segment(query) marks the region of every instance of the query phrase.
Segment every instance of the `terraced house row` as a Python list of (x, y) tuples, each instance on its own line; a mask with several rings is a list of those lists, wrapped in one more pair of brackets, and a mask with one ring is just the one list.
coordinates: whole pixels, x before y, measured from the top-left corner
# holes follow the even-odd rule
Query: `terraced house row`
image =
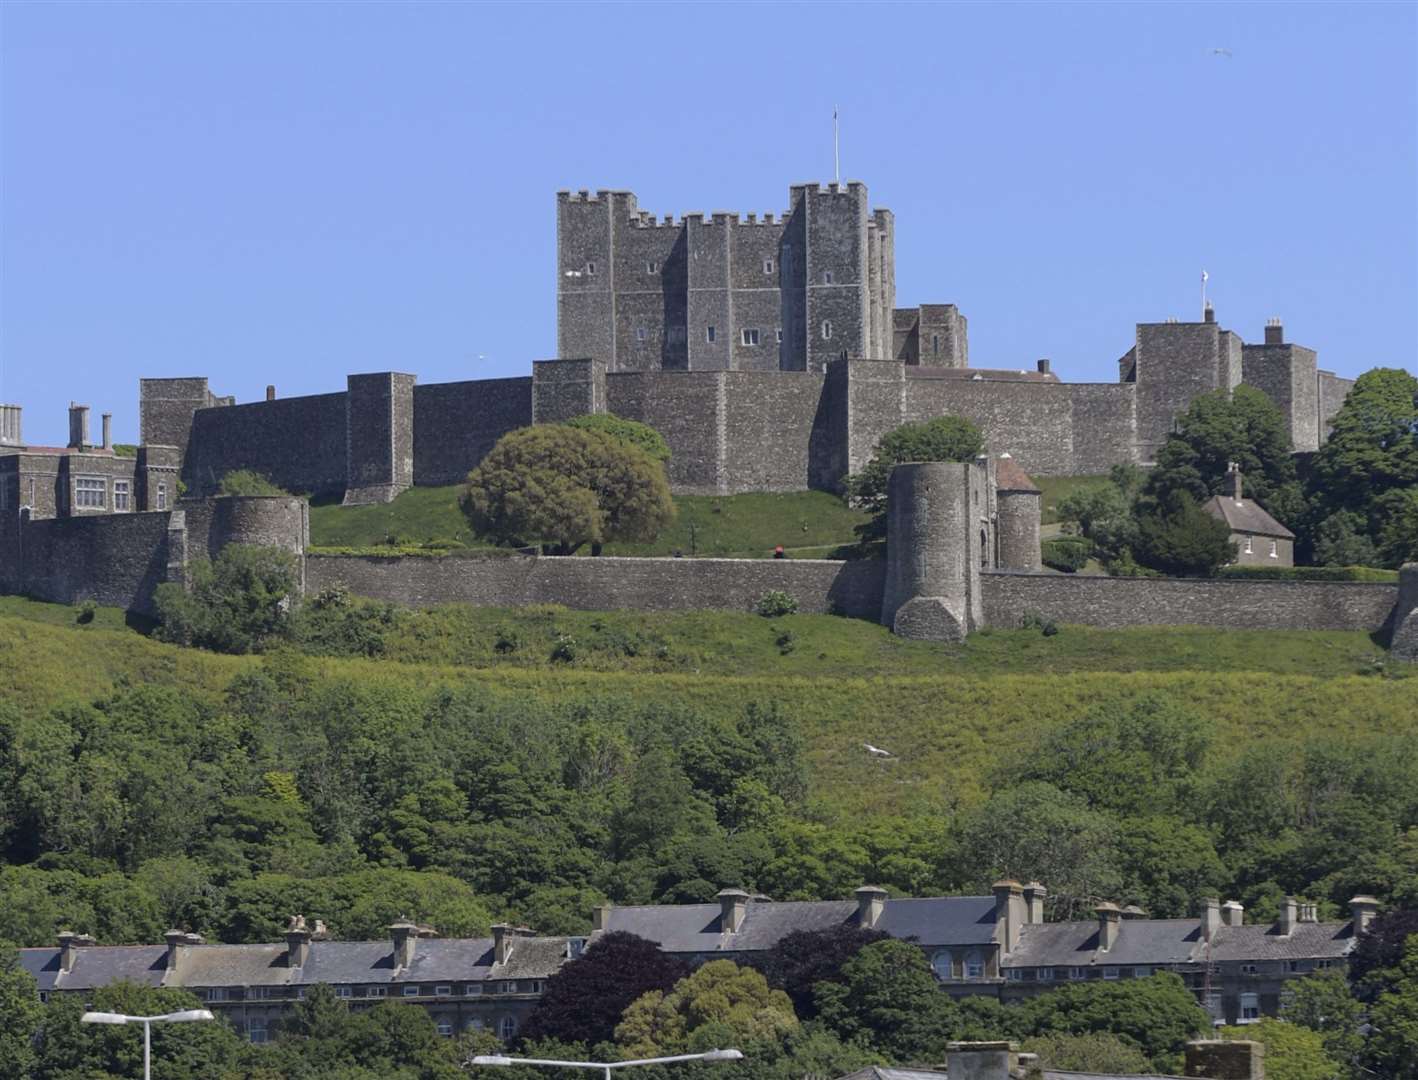
[(606, 932), (631, 932), (694, 964), (721, 957), (750, 965), (790, 933), (856, 926), (915, 943), (923, 950), (944, 991), (955, 995), (986, 994), (1013, 1001), (1071, 983), (1144, 978), (1165, 970), (1180, 974), (1217, 1023), (1246, 1023), (1279, 1011), (1288, 981), (1320, 969), (1342, 965), (1378, 910), (1373, 897), (1355, 896), (1348, 921), (1319, 921), (1315, 905), (1287, 899), (1274, 923), (1246, 923), (1240, 903), (1205, 899), (1198, 918), (1152, 919), (1139, 909), (1103, 902), (1092, 920), (1045, 922), (1045, 886), (1002, 880), (985, 896), (890, 898), (884, 889), (863, 885), (851, 900), (778, 902), (728, 888), (712, 904), (603, 907), (594, 912), (594, 929), (588, 936), (538, 936), (528, 928), (499, 923), (489, 938), (447, 939), (406, 919), (392, 924), (386, 941), (334, 941), (321, 923), (293, 915), (284, 942), (240, 945), (208, 944), (198, 935), (172, 929), (164, 945), (104, 946), (81, 934), (64, 931), (55, 947), (21, 949), (21, 964), (36, 978), (43, 1001), (56, 994), (86, 994), (115, 981), (189, 989), (253, 1041), (271, 1038), (286, 1011), (316, 985), (327, 984), (354, 1009), (392, 998), (425, 1007), (444, 1036), (480, 1028), (511, 1040), (542, 997), (547, 980)]

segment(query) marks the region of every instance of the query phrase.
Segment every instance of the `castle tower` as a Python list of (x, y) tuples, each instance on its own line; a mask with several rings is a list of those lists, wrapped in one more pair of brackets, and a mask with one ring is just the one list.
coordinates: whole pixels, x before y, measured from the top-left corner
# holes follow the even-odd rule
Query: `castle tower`
[[(562, 191), (557, 193), (557, 283), (558, 356), (564, 358), (598, 358), (614, 368), (616, 360), (614, 282), (614, 192), (604, 189), (592, 195), (584, 190), (577, 193)], [(634, 206), (634, 196), (622, 192), (621, 206)]]
[(1219, 389), (1231, 390), (1242, 382), (1242, 343), (1239, 336), (1215, 323), (1214, 312), (1208, 307), (1204, 321), (1197, 323), (1166, 322), (1137, 324), (1135, 348), (1119, 362), (1123, 381), (1136, 381), (1139, 460), (1151, 463), (1173, 427), (1175, 418), (1184, 413), (1198, 395)]
[(866, 186), (858, 181), (844, 185), (830, 184), (825, 189), (812, 185), (793, 188), (793, 203), (804, 202), (807, 256), (805, 289), (807, 365), (809, 370), (823, 370), (831, 360), (871, 356), (871, 323), (869, 249), (867, 237), (868, 201)]
[(1279, 318), (1271, 318), (1265, 327), (1263, 344), (1243, 346), (1243, 382), (1264, 392), (1282, 412), (1293, 451), (1314, 451), (1320, 444), (1317, 355), (1314, 350), (1285, 342), (1283, 326)]
[(996, 479), (998, 568), (1006, 570), (1037, 572), (1042, 570), (1041, 553), (1041, 491), (1007, 452), (997, 459)]

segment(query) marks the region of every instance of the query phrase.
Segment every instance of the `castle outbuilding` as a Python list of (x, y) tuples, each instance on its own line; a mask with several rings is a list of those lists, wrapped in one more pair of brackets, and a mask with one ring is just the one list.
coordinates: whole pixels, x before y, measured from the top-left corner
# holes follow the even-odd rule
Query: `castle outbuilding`
[(1293, 567), (1294, 534), (1252, 499), (1243, 497), (1243, 480), (1239, 465), (1233, 462), (1228, 469), (1228, 492), (1216, 495), (1202, 505), (1205, 510), (1225, 523), (1232, 531), (1231, 541), (1237, 545), (1237, 555), (1232, 565)]

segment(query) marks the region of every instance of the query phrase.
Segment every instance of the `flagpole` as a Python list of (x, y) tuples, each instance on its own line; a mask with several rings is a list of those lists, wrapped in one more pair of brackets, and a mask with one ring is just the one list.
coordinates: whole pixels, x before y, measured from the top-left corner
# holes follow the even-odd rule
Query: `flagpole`
[(1206, 295), (1206, 288), (1208, 279), (1208, 275), (1206, 271), (1202, 269), (1201, 281), (1202, 320), (1205, 321), (1205, 315), (1207, 306)]
[(840, 160), (839, 145), (838, 122), (838, 108), (834, 104), (833, 122), (834, 120), (834, 180), (840, 187)]

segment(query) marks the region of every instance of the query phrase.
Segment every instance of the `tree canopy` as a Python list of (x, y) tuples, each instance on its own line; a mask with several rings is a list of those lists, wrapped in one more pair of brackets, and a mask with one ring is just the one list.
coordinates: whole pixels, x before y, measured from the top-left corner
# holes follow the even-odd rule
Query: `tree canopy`
[(943, 416), (924, 422), (903, 424), (882, 437), (868, 462), (859, 473), (848, 476), (844, 482), (846, 494), (872, 515), (871, 520), (857, 530), (863, 542), (884, 539), (886, 534), (888, 483), (891, 471), (895, 465), (908, 462), (971, 462), (984, 451), (984, 438), (979, 428), (970, 420), (956, 416)]
[(550, 542), (561, 555), (571, 554), (588, 542), (651, 540), (674, 516), (674, 507), (662, 465), (638, 447), (606, 431), (584, 429), (563, 424), (547, 424), (520, 429), (503, 436), (467, 479), (462, 504), (476, 532), (502, 543)]
[(596, 413), (581, 416), (565, 421), (565, 425), (576, 429), (605, 433), (625, 444), (635, 447), (657, 462), (666, 463), (671, 459), (671, 451), (662, 434), (648, 424), (619, 417), (609, 413)]
[(726, 959), (706, 962), (691, 975), (679, 981), (668, 993), (653, 990), (631, 1003), (614, 1035), (625, 1053), (633, 1057), (647, 1057), (781, 1039), (799, 1026), (786, 993), (770, 988), (761, 972)]

